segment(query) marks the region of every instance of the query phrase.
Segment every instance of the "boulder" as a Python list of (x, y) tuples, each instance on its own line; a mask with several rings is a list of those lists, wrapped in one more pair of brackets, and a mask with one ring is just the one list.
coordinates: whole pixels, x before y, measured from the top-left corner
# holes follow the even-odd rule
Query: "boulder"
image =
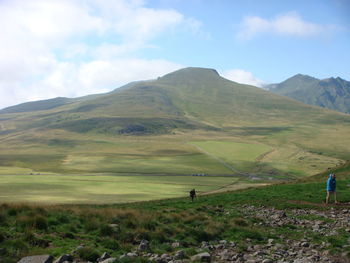
[(99, 257), (98, 262), (101, 262), (109, 258), (110, 258), (110, 257), (109, 253), (105, 252), (104, 252), (100, 258)]
[(55, 263), (59, 263), (68, 262), (72, 262), (73, 260), (73, 256), (69, 254), (64, 254), (66, 255), (61, 255), (58, 259), (53, 262)]
[(211, 261), (211, 255), (207, 252), (202, 252), (204, 253), (200, 253), (193, 256), (191, 258), (192, 261), (209, 262), (210, 263)]
[(117, 260), (115, 259), (117, 258), (110, 258), (106, 259), (100, 262), (101, 263), (112, 263)]
[(176, 252), (174, 256), (174, 259), (181, 259), (185, 258), (185, 254), (183, 250), (180, 250)]
[(176, 248), (180, 247), (180, 243), (178, 242), (174, 242), (171, 244), (172, 248)]
[(150, 247), (149, 246), (149, 241), (145, 240), (142, 240), (139, 245), (138, 250), (141, 251), (148, 251)]
[(52, 263), (54, 258), (50, 255), (36, 255), (34, 256), (30, 256), (22, 258), (18, 263)]

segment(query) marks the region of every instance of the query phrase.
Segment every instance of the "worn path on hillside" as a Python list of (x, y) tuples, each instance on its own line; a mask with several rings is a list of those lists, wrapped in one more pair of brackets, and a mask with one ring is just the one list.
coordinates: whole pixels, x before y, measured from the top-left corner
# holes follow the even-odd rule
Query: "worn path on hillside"
[(214, 159), (223, 165), (230, 170), (240, 175), (249, 175), (249, 174), (241, 172), (231, 165), (227, 163), (223, 160), (216, 156), (208, 152), (199, 146), (192, 144), (190, 145), (192, 145), (198, 149), (201, 152)]

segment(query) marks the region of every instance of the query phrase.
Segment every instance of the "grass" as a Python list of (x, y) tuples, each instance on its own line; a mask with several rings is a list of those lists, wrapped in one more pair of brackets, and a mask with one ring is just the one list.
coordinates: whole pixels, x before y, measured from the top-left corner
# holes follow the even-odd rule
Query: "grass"
[[(187, 196), (189, 191), (194, 188), (200, 193), (212, 191), (236, 183), (239, 178), (227, 177), (205, 177), (183, 176), (125, 176), (103, 175), (46, 175), (0, 175), (0, 202), (17, 202), (50, 203), (54, 204), (61, 203), (94, 203), (98, 204), (130, 202), (133, 201), (142, 201)], [(229, 188), (240, 187), (240, 185), (234, 185)]]
[(249, 171), (250, 168), (255, 165), (256, 158), (272, 149), (271, 147), (262, 144), (244, 143), (228, 141), (198, 141), (191, 143), (196, 146), (201, 150), (209, 155), (219, 159), (235, 168), (240, 171)]
[[(130, 173), (139, 174), (188, 175), (196, 173), (203, 173), (211, 175), (228, 175), (244, 173), (260, 174), (273, 177), (296, 177), (312, 175), (343, 162), (343, 156), (333, 157), (333, 153), (322, 152), (313, 148), (309, 150), (303, 146), (290, 143), (286, 145), (275, 140), (282, 140), (268, 134), (259, 138), (249, 139), (250, 135), (236, 137), (229, 136), (219, 132), (199, 132), (191, 134), (179, 134), (152, 136), (121, 136), (111, 137), (107, 135), (85, 134), (78, 134), (58, 130), (56, 131), (40, 132), (30, 135), (23, 135), (5, 140), (0, 146), (0, 168), (0, 174), (21, 173), (21, 169), (32, 169), (35, 172), (45, 173), (50, 172), (65, 174), (72, 173)], [(336, 149), (340, 143), (335, 140), (334, 145)], [(9, 167), (14, 167), (12, 171), (7, 171)], [(24, 140), (22, 136), (28, 137)]]
[[(288, 225), (277, 228), (266, 226), (260, 226), (256, 218), (244, 216), (244, 205), (250, 205), (272, 207), (288, 210), (297, 208), (310, 209), (330, 209), (319, 204), (323, 202), (325, 193), (325, 181), (316, 182), (285, 184), (274, 185), (211, 195), (200, 196), (193, 203), (187, 198), (182, 198), (125, 204), (83, 205), (44, 205), (4, 204), (0, 205), (0, 244), (3, 249), (0, 257), (0, 261), (6, 263), (16, 262), (21, 256), (33, 254), (50, 254), (57, 256), (74, 251), (80, 244), (84, 243), (84, 249), (73, 254), (83, 260), (94, 260), (105, 251), (116, 257), (126, 252), (132, 251), (143, 238), (149, 240), (151, 245), (151, 253), (174, 253), (171, 242), (179, 241), (181, 245), (179, 249), (183, 249), (188, 257), (197, 251), (193, 250), (203, 241), (212, 241), (224, 239), (235, 242), (244, 251), (247, 237), (255, 244), (265, 244), (269, 238), (273, 238), (279, 242), (284, 243), (282, 235), (294, 240), (299, 240), (306, 237), (310, 238), (312, 243), (319, 243), (323, 241), (327, 243), (327, 249), (336, 254), (346, 251), (347, 233), (342, 231), (338, 236), (327, 237), (312, 232), (311, 230)], [(338, 181), (338, 193), (340, 202), (350, 202), (350, 197), (348, 186), (350, 179)], [(310, 215), (304, 218), (308, 220), (323, 220), (319, 217)], [(171, 184), (176, 182), (175, 177), (163, 178)], [(91, 181), (96, 181), (95, 177), (91, 175)], [(62, 175), (62, 180), (68, 179)], [(191, 180), (187, 176), (184, 180)]]

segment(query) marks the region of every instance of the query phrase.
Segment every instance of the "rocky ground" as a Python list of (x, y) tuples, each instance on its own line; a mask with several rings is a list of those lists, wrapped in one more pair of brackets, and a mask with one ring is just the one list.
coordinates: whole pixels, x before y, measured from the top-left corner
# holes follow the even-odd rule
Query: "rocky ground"
[[(350, 210), (345, 206), (342, 208), (322, 210), (310, 209), (292, 209), (285, 211), (261, 206), (259, 207), (246, 205), (241, 207), (237, 207), (246, 218), (254, 218), (256, 226), (272, 228), (276, 228), (286, 226), (292, 226), (292, 231), (299, 234), (302, 238), (298, 240), (289, 237), (288, 233), (280, 235), (278, 239), (267, 239), (266, 242), (257, 244), (250, 239), (246, 239), (244, 248), (229, 240), (222, 240), (214, 242), (204, 242), (195, 248), (196, 253), (189, 255), (181, 246), (181, 242), (175, 242), (170, 245), (174, 248), (174, 252), (167, 254), (157, 254), (151, 253), (152, 249), (147, 240), (142, 240), (136, 249), (115, 259), (105, 252), (96, 262), (108, 263), (117, 262), (145, 262), (168, 263), (197, 262), (260, 262), (265, 263), (280, 262), (296, 263), (327, 262), (337, 262), (341, 263), (350, 262), (349, 252), (350, 250)], [(324, 242), (318, 242), (313, 238), (309, 238), (313, 234), (318, 234), (329, 237), (338, 235), (345, 232), (349, 234), (348, 241), (348, 245), (343, 246), (342, 250), (346, 252), (336, 256), (332, 255), (328, 249), (330, 244)], [(23, 258), (18, 263), (57, 263), (80, 262), (73, 252), (71, 255), (63, 255), (55, 260), (50, 255), (43, 255)], [(83, 246), (76, 248), (79, 250)]]

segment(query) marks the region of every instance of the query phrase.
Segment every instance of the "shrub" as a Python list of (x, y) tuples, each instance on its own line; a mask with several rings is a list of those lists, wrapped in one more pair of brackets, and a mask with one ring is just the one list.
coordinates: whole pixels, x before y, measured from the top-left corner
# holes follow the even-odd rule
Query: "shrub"
[(238, 226), (246, 226), (250, 225), (243, 219), (241, 218), (237, 218), (233, 220), (234, 224)]
[(120, 245), (118, 241), (115, 240), (110, 238), (106, 238), (106, 239), (101, 240), (100, 244), (105, 248), (113, 250), (117, 250), (120, 249)]
[(204, 228), (205, 231), (207, 236), (208, 240), (219, 239), (220, 239), (220, 236), (224, 231), (225, 230), (223, 225), (217, 222), (209, 222)]
[(151, 239), (159, 242), (160, 243), (166, 242), (169, 241), (168, 238), (162, 229), (155, 229), (157, 230), (150, 233)]
[(137, 228), (135, 231), (135, 239), (139, 241), (144, 239), (148, 240), (152, 239), (150, 237), (150, 232), (145, 229), (141, 228)]
[(18, 213), (17, 209), (13, 208), (12, 208), (8, 210), (8, 215), (11, 216), (16, 216)]
[(152, 231), (154, 231), (157, 227), (159, 225), (158, 222), (157, 222), (153, 220), (149, 220), (145, 221), (142, 225), (145, 229)]
[(46, 230), (48, 227), (48, 223), (47, 218), (46, 218), (42, 216), (36, 216), (34, 219), (34, 225), (36, 229), (42, 230)]
[(6, 223), (7, 219), (6, 215), (2, 212), (0, 212), (0, 225), (4, 225)]
[(9, 253), (17, 256), (25, 252), (28, 252), (29, 247), (28, 246), (23, 240), (19, 239), (14, 239), (12, 240), (7, 241), (9, 242), (5, 242), (7, 247), (8, 248), (10, 249)]
[(30, 231), (26, 231), (24, 234), (24, 240), (29, 244), (33, 246), (35, 246), (45, 248), (49, 246), (50, 242), (47, 240), (41, 238), (37, 236), (33, 233)]
[(16, 221), (16, 224), (24, 228), (35, 228), (39, 230), (46, 230), (48, 227), (48, 223), (46, 218), (42, 216), (19, 216)]
[(57, 221), (63, 224), (68, 223), (70, 222), (68, 221), (70, 221), (68, 216), (64, 214), (59, 214), (57, 217)]
[(75, 235), (74, 234), (70, 232), (66, 232), (65, 234), (64, 232), (64, 238), (75, 239)]
[(85, 247), (80, 249), (79, 248), (78, 253), (79, 257), (84, 260), (94, 262), (99, 258), (99, 254), (98, 251), (93, 248), (89, 247)]
[(115, 233), (114, 229), (110, 226), (106, 224), (104, 224), (100, 226), (100, 234), (103, 236), (111, 236)]
[(6, 238), (5, 234), (1, 232), (0, 233), (0, 243), (4, 242)]
[(99, 228), (99, 224), (97, 220), (93, 218), (89, 220), (88, 220), (85, 225), (85, 229), (88, 231), (93, 231), (98, 229)]

